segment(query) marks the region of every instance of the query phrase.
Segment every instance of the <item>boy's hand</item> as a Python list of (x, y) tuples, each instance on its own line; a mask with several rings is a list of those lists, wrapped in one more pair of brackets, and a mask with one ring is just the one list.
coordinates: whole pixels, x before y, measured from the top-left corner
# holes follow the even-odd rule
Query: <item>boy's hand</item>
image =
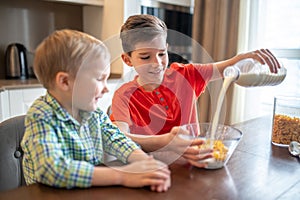
[(171, 132), (166, 134), (168, 138), (167, 139), (167, 144), (165, 148), (167, 150), (173, 151), (174, 152), (189, 160), (193, 160), (195, 161), (207, 158), (207, 154), (209, 154), (213, 151), (209, 149), (205, 150), (199, 150), (198, 146), (199, 146), (205, 143), (205, 141), (201, 139), (197, 138), (193, 139), (185, 139), (180, 136), (180, 127), (175, 127), (173, 128), (172, 128)]
[(174, 152), (178, 154), (187, 160), (188, 162), (194, 166), (201, 168), (206, 166), (206, 164), (204, 163), (199, 163), (199, 161), (209, 158), (210, 158), (214, 155), (212, 155), (213, 150), (211, 149), (203, 149), (197, 148), (201, 145), (205, 143), (205, 141), (201, 139), (197, 138), (193, 139), (186, 139), (182, 138), (179, 134), (180, 127), (174, 127), (169, 134), (165, 134), (168, 135), (168, 140), (167, 138), (168, 143), (166, 147), (166, 149)]
[(213, 150), (211, 149), (202, 149), (204, 150), (199, 150), (199, 154), (195, 157), (185, 157), (190, 164), (194, 166), (199, 168), (203, 168), (207, 166), (207, 163), (205, 162), (199, 162), (208, 158), (212, 158), (213, 157), (213, 153), (212, 155)]
[(236, 56), (241, 56), (242, 59), (248, 58), (252, 58), (258, 61), (262, 64), (266, 64), (268, 65), (271, 72), (273, 73), (277, 73), (279, 68), (281, 67), (276, 57), (272, 54), (270, 50), (266, 49), (259, 49), (261, 50), (257, 50), (250, 52), (244, 53)]
[(150, 156), (149, 158), (145, 160), (137, 161), (122, 167), (119, 169), (121, 174), (121, 185), (123, 185), (129, 187), (137, 187), (150, 186), (151, 190), (153, 191), (162, 192), (167, 191), (171, 184), (170, 179), (170, 172), (167, 165), (159, 161), (154, 159)]

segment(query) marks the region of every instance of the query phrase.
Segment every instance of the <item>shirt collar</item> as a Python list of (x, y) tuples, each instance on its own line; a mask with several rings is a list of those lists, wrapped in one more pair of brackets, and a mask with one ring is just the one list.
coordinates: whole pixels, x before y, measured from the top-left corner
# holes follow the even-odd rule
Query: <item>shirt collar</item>
[[(67, 121), (71, 120), (74, 123), (78, 125), (79, 125), (78, 121), (76, 120), (62, 107), (61, 106), (58, 102), (51, 94), (47, 92), (46, 97), (46, 101), (53, 109), (53, 111), (56, 115), (58, 119), (63, 121)], [(80, 110), (79, 113), (82, 119), (82, 123), (84, 123), (92, 116), (92, 112), (89, 112)]]

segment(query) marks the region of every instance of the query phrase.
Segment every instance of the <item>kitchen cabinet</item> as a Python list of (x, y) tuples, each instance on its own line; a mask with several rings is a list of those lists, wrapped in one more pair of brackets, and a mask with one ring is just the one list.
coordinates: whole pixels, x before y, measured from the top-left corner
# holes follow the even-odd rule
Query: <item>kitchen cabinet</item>
[(122, 52), (120, 47), (115, 47), (115, 43), (119, 41), (119, 36), (118, 36), (120, 28), (126, 16), (126, 10), (135, 8), (136, 2), (141, 0), (44, 0), (42, 1), (57, 3), (57, 4), (62, 3), (78, 5), (82, 8), (82, 30), (87, 33), (103, 41), (107, 45), (112, 44), (114, 48), (111, 51), (112, 58), (111, 69), (111, 73), (121, 75), (123, 74), (123, 63), (120, 58)]
[[(101, 40), (102, 25), (102, 13), (104, 0), (25, 0), (1, 0), (0, 7), (0, 26), (5, 28), (0, 29), (1, 40), (0, 41), (0, 79), (4, 79), (6, 76), (6, 72), (5, 51), (9, 44), (17, 42), (23, 44), (33, 59), (35, 50), (42, 40), (54, 31), (57, 30), (66, 28), (78, 30), (88, 33)], [(32, 58), (28, 60), (32, 62)]]
[(44, 95), (46, 91), (45, 89), (41, 87), (42, 88), (29, 88), (11, 89), (5, 90), (0, 93), (0, 107), (1, 105), (0, 112), (0, 120), (2, 121), (8, 118), (19, 115), (25, 114), (35, 99), (42, 95)]
[(69, 3), (73, 4), (88, 5), (99, 6), (103, 6), (104, 4), (104, 0), (43, 0), (46, 1), (52, 2), (63, 3)]

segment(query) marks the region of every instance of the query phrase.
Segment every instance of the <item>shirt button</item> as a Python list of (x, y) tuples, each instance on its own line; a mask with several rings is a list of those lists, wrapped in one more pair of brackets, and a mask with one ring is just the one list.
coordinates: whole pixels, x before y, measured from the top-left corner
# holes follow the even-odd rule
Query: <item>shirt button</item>
[(164, 101), (164, 97), (163, 99), (161, 96), (160, 101)]
[(165, 106), (165, 108), (167, 111), (169, 107), (167, 106)]
[(159, 91), (154, 92), (158, 95), (159, 93), (160, 95)]

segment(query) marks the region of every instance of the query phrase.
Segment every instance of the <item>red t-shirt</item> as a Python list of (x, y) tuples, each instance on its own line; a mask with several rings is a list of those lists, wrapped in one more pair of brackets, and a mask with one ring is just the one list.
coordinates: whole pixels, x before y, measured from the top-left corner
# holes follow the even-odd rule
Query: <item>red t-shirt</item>
[(205, 89), (208, 82), (212, 76), (213, 68), (212, 64), (186, 64), (172, 63), (170, 67), (166, 70), (162, 84), (159, 87), (152, 91), (146, 91), (137, 83), (136, 76), (134, 80), (124, 84), (115, 92), (112, 102), (112, 108), (111, 121), (120, 121), (128, 123), (130, 129), (130, 133), (146, 135), (163, 134), (169, 132), (172, 128), (172, 127), (195, 122), (197, 121), (196, 104), (196, 100)]

